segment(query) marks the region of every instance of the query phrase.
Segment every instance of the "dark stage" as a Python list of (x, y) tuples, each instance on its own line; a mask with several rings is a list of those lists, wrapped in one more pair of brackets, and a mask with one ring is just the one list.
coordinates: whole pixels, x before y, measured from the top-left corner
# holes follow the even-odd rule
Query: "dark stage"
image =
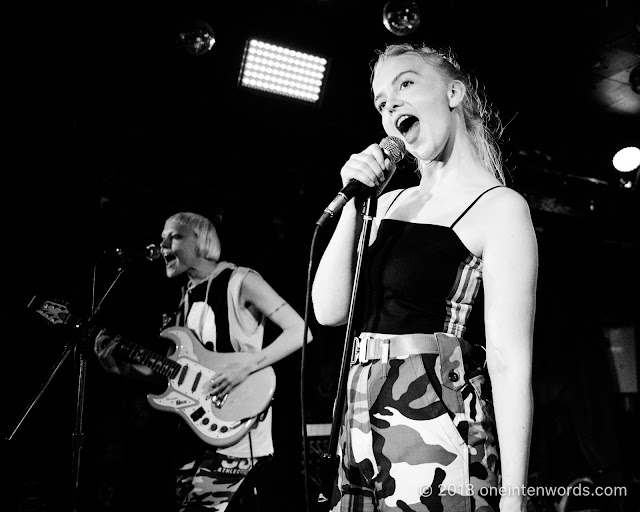
[[(597, 485), (625, 486), (628, 498), (591, 500), (567, 510), (634, 511), (639, 508), (638, 391), (639, 269), (638, 230), (639, 185), (623, 187), (610, 159), (619, 148), (640, 144), (640, 97), (628, 84), (629, 71), (640, 64), (640, 21), (637, 3), (630, 0), (520, 2), (418, 1), (423, 17), (418, 31), (404, 38), (393, 35), (382, 24), (383, 1), (347, 0), (220, 1), (142, 2), (22, 3), (3, 17), (5, 88), (2, 162), (6, 215), (4, 297), (6, 391), (13, 395), (2, 415), (4, 484), (0, 508), (19, 511), (68, 510), (79, 352), (87, 348), (72, 329), (51, 325), (26, 307), (34, 296), (68, 301), (74, 313), (84, 318), (112, 282), (120, 261), (115, 248), (140, 248), (159, 241), (165, 217), (177, 211), (196, 211), (218, 222), (224, 259), (258, 270), (300, 314), (304, 314), (307, 268), (315, 220), (340, 188), (339, 170), (348, 157), (384, 136), (369, 90), (370, 62), (385, 44), (405, 40), (452, 47), (465, 67), (479, 76), (506, 126), (502, 142), (511, 185), (528, 199), (538, 236), (540, 261), (534, 356), (535, 419), (530, 473), (537, 484), (565, 486), (577, 478), (590, 477)], [(147, 405), (148, 386), (107, 375), (89, 351), (84, 406), (84, 442), (80, 467), (79, 497), (82, 511), (171, 511), (173, 483), (168, 451), (176, 418)], [(273, 408), (276, 457), (256, 479), (262, 510), (302, 511), (305, 507), (300, 408), (300, 350), (276, 365), (277, 386)], [(255, 36), (328, 57), (327, 83), (318, 105), (239, 88), (237, 80), (246, 39)], [(164, 313), (175, 304), (177, 289), (165, 277), (161, 261), (132, 263), (105, 300), (98, 322), (147, 341), (157, 335)], [(310, 323), (315, 339), (307, 348), (305, 420), (312, 424), (330, 424), (345, 329), (318, 327), (311, 310)], [(201, 56), (189, 53), (177, 36), (196, 19), (206, 21), (215, 32), (216, 44)], [(75, 348), (11, 440), (6, 440), (69, 342)], [(389, 189), (416, 184), (412, 164), (404, 160)], [(332, 223), (319, 234), (315, 264), (332, 231)], [(257, 510), (250, 492), (245, 494), (241, 510)]]

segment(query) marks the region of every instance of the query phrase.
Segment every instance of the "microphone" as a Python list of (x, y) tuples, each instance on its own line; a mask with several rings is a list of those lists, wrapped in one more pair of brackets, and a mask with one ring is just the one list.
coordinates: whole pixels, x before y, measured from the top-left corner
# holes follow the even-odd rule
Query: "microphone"
[(116, 251), (117, 255), (124, 261), (146, 260), (151, 261), (158, 259), (162, 256), (160, 247), (154, 244), (150, 244), (143, 248), (137, 248), (127, 249), (117, 248)]
[[(316, 223), (318, 226), (322, 226), (331, 218), (341, 211), (345, 204), (353, 197), (366, 193), (372, 192), (374, 188), (368, 186), (357, 180), (353, 179), (346, 184), (334, 199), (325, 209), (322, 215)], [(404, 143), (400, 138), (393, 136), (389, 136), (382, 139), (379, 145), (383, 152), (386, 158), (395, 164), (404, 158), (406, 151)]]

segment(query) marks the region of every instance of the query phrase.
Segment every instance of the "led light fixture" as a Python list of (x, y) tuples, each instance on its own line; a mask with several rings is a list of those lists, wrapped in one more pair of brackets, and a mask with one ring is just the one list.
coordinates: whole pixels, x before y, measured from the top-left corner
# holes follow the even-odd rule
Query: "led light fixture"
[(327, 59), (266, 42), (254, 39), (247, 41), (239, 78), (239, 85), (314, 103), (320, 99), (327, 66)]

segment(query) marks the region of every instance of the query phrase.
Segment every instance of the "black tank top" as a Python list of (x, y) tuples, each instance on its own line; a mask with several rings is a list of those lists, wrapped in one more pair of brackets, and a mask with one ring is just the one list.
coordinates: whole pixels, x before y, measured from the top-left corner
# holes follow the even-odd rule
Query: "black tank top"
[(469, 251), (453, 230), (454, 226), (484, 194), (497, 187), (492, 187), (481, 194), (461, 213), (451, 226), (414, 223), (386, 218), (381, 221), (375, 242), (369, 247), (363, 268), (361, 284), (358, 295), (358, 313), (360, 332), (372, 332), (388, 334), (401, 334), (445, 332), (461, 338), (465, 332), (475, 299), (482, 282), (482, 261)]

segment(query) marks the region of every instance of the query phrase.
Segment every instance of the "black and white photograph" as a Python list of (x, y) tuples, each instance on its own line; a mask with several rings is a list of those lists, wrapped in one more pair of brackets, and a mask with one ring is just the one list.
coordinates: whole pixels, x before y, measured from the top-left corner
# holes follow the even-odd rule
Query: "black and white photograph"
[(9, 210), (5, 220), (4, 346), (5, 392), (11, 395), (2, 416), (2, 510), (21, 512), (635, 512), (640, 510), (638, 427), (640, 419), (640, 3), (632, 0), (487, 1), (449, 0), (230, 0), (37, 2), (4, 6), (2, 191)]

